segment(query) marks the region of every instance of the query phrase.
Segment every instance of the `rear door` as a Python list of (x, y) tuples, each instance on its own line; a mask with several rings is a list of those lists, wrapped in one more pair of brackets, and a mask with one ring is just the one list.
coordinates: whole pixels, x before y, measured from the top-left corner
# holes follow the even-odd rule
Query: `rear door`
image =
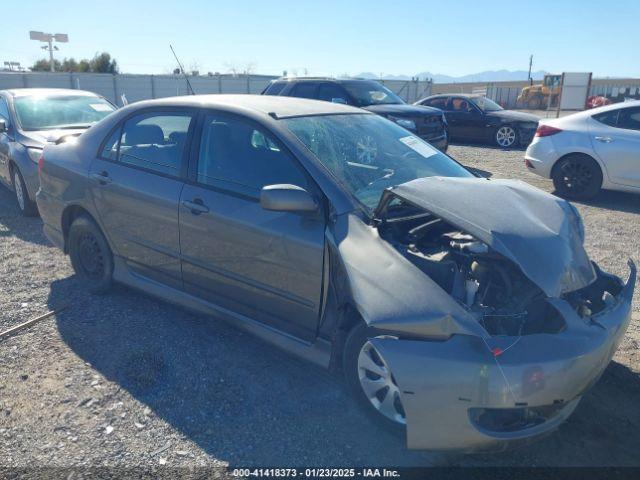
[(180, 233), (183, 279), (187, 291), (227, 309), (272, 326), (300, 338), (311, 340), (316, 334), (322, 289), (325, 221), (323, 212), (308, 214), (267, 211), (262, 208), (259, 201), (261, 188), (267, 185), (283, 183), (296, 185), (315, 193), (315, 186), (293, 156), (267, 130), (243, 117), (211, 112), (203, 116), (199, 146), (193, 145), (188, 184), (182, 190), (180, 210)]
[(114, 253), (122, 258), (133, 272), (177, 288), (182, 288), (179, 249), (178, 205), (187, 169), (187, 147), (194, 123), (195, 112), (184, 109), (150, 110), (130, 117), (114, 130), (90, 167), (91, 191), (100, 220), (115, 249)]
[(609, 179), (613, 182), (618, 184), (636, 187), (640, 187), (640, 106), (631, 108), (623, 108), (602, 113), (594, 116), (590, 119), (589, 128), (591, 140), (594, 150), (605, 166)]

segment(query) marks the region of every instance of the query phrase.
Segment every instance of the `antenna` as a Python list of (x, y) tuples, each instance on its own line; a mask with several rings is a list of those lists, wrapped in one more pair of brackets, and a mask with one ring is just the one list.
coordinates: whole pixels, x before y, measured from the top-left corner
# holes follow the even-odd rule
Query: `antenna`
[(170, 43), (170, 48), (177, 62), (181, 72), (182, 72), (184, 76), (189, 89), (191, 93), (191, 95), (195, 95), (195, 93), (190, 83), (188, 76), (185, 71), (173, 48), (171, 44)]

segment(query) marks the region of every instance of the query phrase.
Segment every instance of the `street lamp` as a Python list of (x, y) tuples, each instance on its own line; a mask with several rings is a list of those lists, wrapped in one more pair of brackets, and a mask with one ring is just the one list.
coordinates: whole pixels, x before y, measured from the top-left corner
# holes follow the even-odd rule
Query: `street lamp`
[(60, 43), (68, 43), (68, 35), (60, 33), (53, 34), (49, 33), (45, 33), (38, 31), (30, 31), (29, 33), (30, 39), (47, 43), (47, 46), (41, 47), (49, 52), (50, 60), (50, 71), (54, 73), (54, 60), (53, 53), (54, 49), (58, 50), (57, 46), (53, 47), (53, 41)]

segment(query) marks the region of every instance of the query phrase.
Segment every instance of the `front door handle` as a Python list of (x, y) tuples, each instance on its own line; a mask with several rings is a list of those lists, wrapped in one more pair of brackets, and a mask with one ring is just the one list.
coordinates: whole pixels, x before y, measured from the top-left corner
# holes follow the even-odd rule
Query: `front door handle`
[(596, 136), (595, 139), (603, 143), (610, 143), (614, 140), (610, 137), (604, 136)]
[(108, 172), (104, 171), (100, 172), (91, 174), (90, 177), (95, 180), (97, 180), (100, 185), (106, 185), (113, 182), (112, 178), (109, 176)]
[(197, 198), (191, 201), (185, 200), (181, 202), (184, 207), (190, 210), (192, 214), (197, 215), (204, 213), (208, 213), (210, 208), (206, 206), (201, 199)]

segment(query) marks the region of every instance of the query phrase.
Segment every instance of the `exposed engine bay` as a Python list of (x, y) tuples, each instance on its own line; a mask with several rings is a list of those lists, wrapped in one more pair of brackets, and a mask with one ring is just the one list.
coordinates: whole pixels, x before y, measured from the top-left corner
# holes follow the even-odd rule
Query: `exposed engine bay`
[[(547, 295), (537, 285), (524, 275), (519, 266), (494, 250), (488, 245), (444, 220), (418, 207), (399, 202), (389, 208), (386, 218), (378, 226), (379, 234), (396, 248), (458, 302), (467, 308), (490, 335), (516, 336), (537, 333), (557, 333), (565, 328), (565, 321), (561, 315), (547, 300)], [(584, 318), (599, 312), (615, 301), (614, 297), (620, 290), (620, 285), (614, 277), (603, 273), (594, 265), (598, 274), (596, 281), (587, 287), (564, 296), (580, 316)]]

